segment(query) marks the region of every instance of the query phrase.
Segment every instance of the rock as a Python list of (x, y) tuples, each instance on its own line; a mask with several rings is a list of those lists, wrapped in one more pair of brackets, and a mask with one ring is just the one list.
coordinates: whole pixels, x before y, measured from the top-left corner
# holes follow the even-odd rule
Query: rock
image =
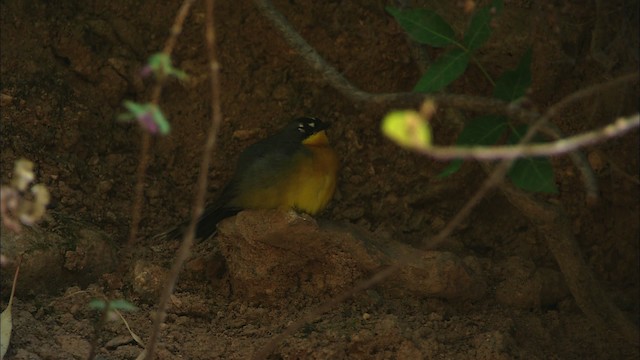
[(497, 301), (505, 305), (526, 309), (554, 305), (569, 295), (569, 291), (560, 272), (547, 268), (537, 268), (533, 261), (516, 256), (507, 259), (503, 265), (503, 275), (505, 279), (496, 287), (496, 297)]
[(62, 351), (71, 355), (75, 358), (79, 359), (86, 358), (90, 351), (91, 347), (90, 343), (79, 335), (56, 335), (55, 338), (56, 342), (60, 345)]
[(2, 269), (1, 275), (2, 287), (10, 289), (16, 262), (19, 256), (23, 256), (20, 272), (19, 282), (16, 290), (19, 295), (32, 293), (37, 294), (42, 292), (56, 293), (72, 285), (78, 285), (83, 287), (99, 279), (101, 275), (113, 269), (116, 263), (116, 248), (107, 235), (92, 225), (75, 220), (66, 218), (59, 214), (51, 213), (52, 221), (48, 224), (32, 227), (23, 227), (21, 233), (17, 234), (4, 229), (0, 233), (0, 252), (8, 258), (13, 260), (10, 267)]
[(234, 293), (251, 300), (263, 300), (283, 298), (293, 293), (314, 297), (334, 295), (351, 287), (359, 280), (367, 278), (384, 266), (400, 261), (406, 264), (400, 272), (380, 285), (389, 291), (398, 291), (400, 296), (408, 291), (425, 296), (432, 296), (450, 299), (475, 299), (483, 296), (486, 285), (481, 276), (466, 266), (462, 260), (453, 253), (436, 251), (421, 251), (395, 241), (387, 241), (377, 238), (370, 233), (350, 225), (328, 225), (320, 228), (315, 220), (306, 215), (300, 216), (292, 212), (286, 213), (275, 210), (244, 211), (220, 224), (218, 240), (221, 252), (225, 256)]
[(164, 285), (167, 275), (167, 270), (157, 265), (149, 263), (143, 260), (139, 260), (135, 263), (132, 276), (133, 276), (132, 283), (134, 292), (142, 298), (149, 301), (156, 301)]
[(104, 345), (107, 349), (112, 350), (124, 345), (129, 345), (127, 344), (135, 343), (135, 340), (129, 335), (120, 335), (115, 337), (110, 340)]
[(17, 349), (13, 358), (13, 359), (18, 360), (41, 360), (42, 358), (36, 354), (31, 352), (24, 349)]
[(592, 168), (596, 173), (600, 173), (605, 167), (607, 165), (607, 161), (605, 155), (599, 150), (594, 150), (588, 153), (587, 159), (589, 163)]

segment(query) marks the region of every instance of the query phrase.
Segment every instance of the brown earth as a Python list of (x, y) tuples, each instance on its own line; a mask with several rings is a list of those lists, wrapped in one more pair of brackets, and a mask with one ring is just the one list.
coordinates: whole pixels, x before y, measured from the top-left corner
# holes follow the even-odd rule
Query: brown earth
[[(432, 261), (428, 269), (407, 270), (339, 305), (281, 343), (272, 358), (415, 359), (419, 358), (540, 359), (638, 359), (639, 347), (598, 329), (587, 319), (569, 293), (541, 232), (498, 192), (488, 197), (437, 252), (406, 251), (438, 233), (486, 177), (479, 166), (467, 163), (457, 175), (443, 180), (436, 177), (445, 164), (401, 150), (379, 134), (379, 121), (391, 107), (353, 102), (338, 93), (293, 50), (250, 1), (218, 2), (216, 9), (219, 60), (221, 64), (223, 122), (209, 178), (209, 200), (226, 183), (237, 152), (298, 116), (310, 114), (333, 122), (330, 135), (342, 162), (337, 194), (319, 222), (321, 231), (313, 227), (295, 236), (348, 229), (353, 238), (303, 244), (294, 257), (271, 242), (242, 244), (220, 238), (197, 244), (176, 289), (162, 334), (159, 359), (247, 358), (289, 324), (393, 260), (393, 254), (412, 252)], [(10, 180), (14, 161), (22, 156), (36, 163), (38, 181), (46, 184), (54, 197), (49, 217), (35, 232), (46, 244), (26, 254), (13, 311), (14, 326), (9, 359), (86, 359), (98, 314), (87, 305), (95, 297), (125, 298), (140, 309), (123, 315), (134, 333), (148, 340), (159, 290), (179, 243), (151, 238), (188, 217), (209, 118), (210, 99), (204, 38), (204, 5), (197, 1), (174, 52), (175, 64), (191, 75), (189, 81), (168, 83), (161, 104), (174, 128), (170, 136), (154, 140), (146, 183), (141, 238), (135, 245), (136, 262), (128, 263), (131, 275), (118, 279), (112, 251), (127, 242), (140, 140), (138, 128), (115, 120), (124, 99), (147, 101), (152, 83), (138, 75), (147, 57), (162, 48), (180, 2), (172, 1), (1, 1), (0, 88), (2, 182)], [(494, 78), (515, 65), (528, 46), (534, 47), (532, 101), (542, 110), (574, 91), (638, 69), (638, 1), (602, 2), (598, 13), (595, 2), (507, 1), (489, 43), (478, 52), (478, 60)], [(565, 205), (585, 260), (614, 302), (636, 326), (640, 318), (638, 132), (584, 150), (599, 182), (601, 198), (595, 206), (585, 206), (584, 187), (572, 163), (564, 158), (554, 159), (559, 195), (545, 197)], [(420, 72), (404, 33), (384, 10), (385, 2), (357, 1), (343, 2), (275, 1), (275, 6), (325, 59), (356, 85), (369, 92), (410, 91)], [(607, 91), (562, 113), (554, 122), (566, 134), (588, 131), (637, 110), (638, 86)], [(133, 359), (141, 352), (120, 320), (108, 322), (98, 338), (100, 359)], [(488, 95), (491, 88), (478, 68), (473, 66), (449, 88), (456, 93)], [(425, 2), (462, 32), (469, 18), (454, 1)], [(433, 122), (437, 143), (451, 143), (460, 128), (443, 111)], [(8, 303), (11, 267), (2, 269), (2, 307)], [(8, 254), (15, 240), (3, 230), (2, 247)], [(232, 218), (222, 235), (233, 239)], [(251, 213), (237, 219), (251, 225)]]

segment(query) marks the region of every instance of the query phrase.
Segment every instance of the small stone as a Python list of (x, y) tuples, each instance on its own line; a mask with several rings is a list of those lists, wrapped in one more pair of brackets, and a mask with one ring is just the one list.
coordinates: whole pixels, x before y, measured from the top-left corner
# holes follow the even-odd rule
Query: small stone
[(98, 183), (98, 192), (101, 194), (106, 194), (112, 189), (113, 185), (113, 184), (111, 181), (107, 180), (103, 180)]
[(435, 231), (443, 229), (446, 224), (445, 220), (443, 218), (439, 217), (436, 217), (432, 219), (431, 224), (431, 229)]
[(120, 347), (120, 346), (129, 344), (135, 341), (134, 340), (131, 336), (120, 335), (122, 336), (117, 336), (106, 343), (105, 346), (108, 349), (114, 349)]
[(144, 261), (137, 261), (134, 267), (133, 276), (133, 290), (142, 297), (150, 299), (155, 299), (159, 294), (163, 286), (167, 274), (167, 270), (157, 265), (151, 264)]
[(363, 176), (357, 175), (353, 175), (349, 178), (349, 182), (356, 185), (359, 185), (365, 182), (365, 178)]
[(272, 95), (275, 100), (285, 100), (289, 98), (291, 93), (290, 89), (287, 85), (279, 84), (274, 90)]
[(345, 210), (344, 211), (342, 215), (347, 219), (350, 220), (356, 220), (361, 218), (364, 216), (365, 212), (364, 208), (360, 207), (353, 207)]
[(233, 138), (241, 141), (245, 141), (256, 137), (259, 131), (258, 129), (252, 129), (244, 130), (240, 129), (242, 130), (237, 130), (233, 132), (232, 136)]
[(443, 320), (443, 316), (441, 313), (433, 312), (427, 316), (427, 317), (429, 321), (441, 321)]
[(0, 106), (4, 107), (11, 104), (14, 98), (11, 96), (7, 94), (1, 93), (0, 96)]
[(503, 273), (506, 279), (497, 285), (495, 294), (497, 302), (509, 306), (525, 309), (537, 308), (541, 306), (548, 306), (556, 304), (569, 295), (569, 291), (564, 281), (562, 274), (556, 270), (545, 268), (537, 268), (533, 261), (518, 256), (514, 256), (507, 259), (503, 264)]
[(591, 151), (588, 155), (588, 161), (590, 164), (593, 170), (597, 173), (601, 172), (605, 167), (607, 163), (605, 158), (601, 151), (597, 150), (593, 150), (595, 151)]
[(244, 326), (247, 324), (247, 320), (244, 318), (238, 318), (228, 321), (228, 326), (231, 328), (239, 328)]
[(200, 273), (204, 271), (206, 266), (206, 260), (201, 257), (190, 260), (186, 265), (185, 268), (188, 272), (195, 273)]

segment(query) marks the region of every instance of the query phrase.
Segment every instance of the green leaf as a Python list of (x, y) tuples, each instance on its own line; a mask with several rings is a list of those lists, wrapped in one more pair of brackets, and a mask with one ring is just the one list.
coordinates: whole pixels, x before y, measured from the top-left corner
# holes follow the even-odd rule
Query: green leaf
[(487, 115), (485, 116), (478, 117), (466, 124), (466, 125), (460, 134), (456, 142), (457, 145), (491, 145), (496, 143), (506, 128), (507, 120), (504, 116)]
[(554, 179), (553, 169), (550, 161), (546, 158), (524, 158), (516, 160), (516, 161), (510, 170), (507, 176), (517, 187), (530, 192), (553, 193), (557, 193), (558, 191)]
[(501, 0), (494, 0), (492, 4), (478, 10), (474, 15), (465, 34), (463, 41), (463, 45), (467, 48), (467, 51), (471, 52), (481, 47), (489, 38), (491, 34), (491, 19), (502, 10), (503, 5)]
[[(507, 176), (516, 186), (524, 190), (532, 192), (553, 193), (558, 193), (554, 178), (553, 168), (548, 158), (534, 158), (530, 157), (516, 160), (509, 172)], [(513, 144), (517, 143), (524, 135), (528, 128), (527, 124), (513, 128), (507, 143)], [(541, 142), (539, 137), (535, 137), (533, 142)]]
[(401, 110), (388, 113), (384, 118), (381, 126), (383, 134), (399, 145), (406, 148), (423, 149), (431, 146), (431, 129), (428, 121), (421, 116), (418, 112), (411, 110)]
[(419, 43), (429, 45), (435, 47), (442, 47), (456, 43), (455, 34), (450, 25), (435, 12), (425, 9), (418, 9), (402, 10), (387, 5), (386, 11), (390, 13), (413, 40)]
[(436, 177), (442, 179), (440, 178), (445, 178), (452, 175), (458, 171), (461, 167), (463, 163), (463, 159), (456, 159), (452, 161), (451, 161), (449, 165), (439, 173)]
[[(478, 117), (467, 123), (455, 143), (460, 146), (471, 145), (491, 145), (496, 143), (505, 131), (507, 124), (507, 120), (504, 116), (487, 115)], [(452, 175), (460, 169), (463, 163), (462, 159), (455, 159), (436, 177), (443, 178)]]
[(516, 100), (525, 95), (527, 90), (531, 84), (531, 69), (530, 71), (532, 53), (531, 49), (528, 49), (523, 56), (520, 62), (515, 70), (504, 72), (496, 82), (493, 95), (496, 98), (510, 102)]
[(464, 36), (463, 43), (469, 52), (474, 51), (482, 46), (489, 38), (491, 34), (491, 30), (490, 23), (492, 18), (490, 8), (488, 7), (483, 7), (475, 13)]
[(142, 104), (127, 100), (124, 100), (124, 105), (131, 114), (136, 118), (143, 116), (147, 111), (148, 107), (148, 104)]
[(161, 135), (166, 135), (170, 133), (171, 128), (169, 123), (164, 115), (158, 106), (152, 103), (148, 103), (142, 104), (127, 100), (123, 102), (129, 113), (121, 114), (118, 116), (118, 120), (127, 121), (137, 120), (140, 125), (147, 131), (153, 134), (160, 132)]
[(120, 310), (127, 311), (133, 311), (137, 310), (137, 307), (131, 303), (126, 300), (122, 299), (116, 299), (109, 302), (110, 309)]
[[(181, 80), (185, 80), (188, 76), (185, 72), (173, 66), (170, 56), (164, 53), (160, 52), (161, 53), (156, 53), (150, 56), (147, 62), (147, 66), (149, 71), (153, 72), (157, 77), (160, 77), (168, 75), (172, 75)], [(147, 72), (146, 69), (142, 72)]]
[(96, 310), (104, 310), (105, 306), (107, 305), (105, 301), (101, 299), (94, 299), (92, 300), (91, 300), (89, 304), (88, 303), (89, 308)]
[(103, 311), (107, 305), (109, 310), (115, 310), (132, 311), (137, 310), (137, 307), (126, 300), (120, 299), (112, 300), (107, 302), (102, 299), (92, 299), (89, 304), (89, 308), (96, 310), (100, 310)]
[(151, 113), (155, 123), (158, 127), (161, 135), (166, 135), (170, 133), (170, 125), (168, 121), (162, 112), (159, 107), (155, 106), (151, 109)]
[(430, 66), (414, 88), (413, 91), (425, 93), (436, 92), (443, 89), (448, 85), (459, 77), (467, 68), (469, 60), (469, 54), (460, 49), (455, 49), (442, 55)]

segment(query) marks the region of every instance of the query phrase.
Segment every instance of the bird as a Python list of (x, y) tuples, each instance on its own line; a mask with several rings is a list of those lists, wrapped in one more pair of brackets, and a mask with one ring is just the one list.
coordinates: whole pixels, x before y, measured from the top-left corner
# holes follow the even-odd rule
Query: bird
[[(217, 231), (217, 224), (224, 219), (233, 216), (245, 209), (271, 209), (292, 210), (306, 213), (313, 216), (325, 209), (335, 192), (339, 165), (338, 156), (331, 146), (326, 131), (331, 124), (314, 117), (301, 117), (291, 121), (276, 133), (248, 147), (239, 155), (234, 174), (213, 203), (205, 208), (197, 223), (196, 230), (196, 238), (203, 239), (213, 237)], [(171, 232), (174, 237), (183, 232), (176, 229)]]

